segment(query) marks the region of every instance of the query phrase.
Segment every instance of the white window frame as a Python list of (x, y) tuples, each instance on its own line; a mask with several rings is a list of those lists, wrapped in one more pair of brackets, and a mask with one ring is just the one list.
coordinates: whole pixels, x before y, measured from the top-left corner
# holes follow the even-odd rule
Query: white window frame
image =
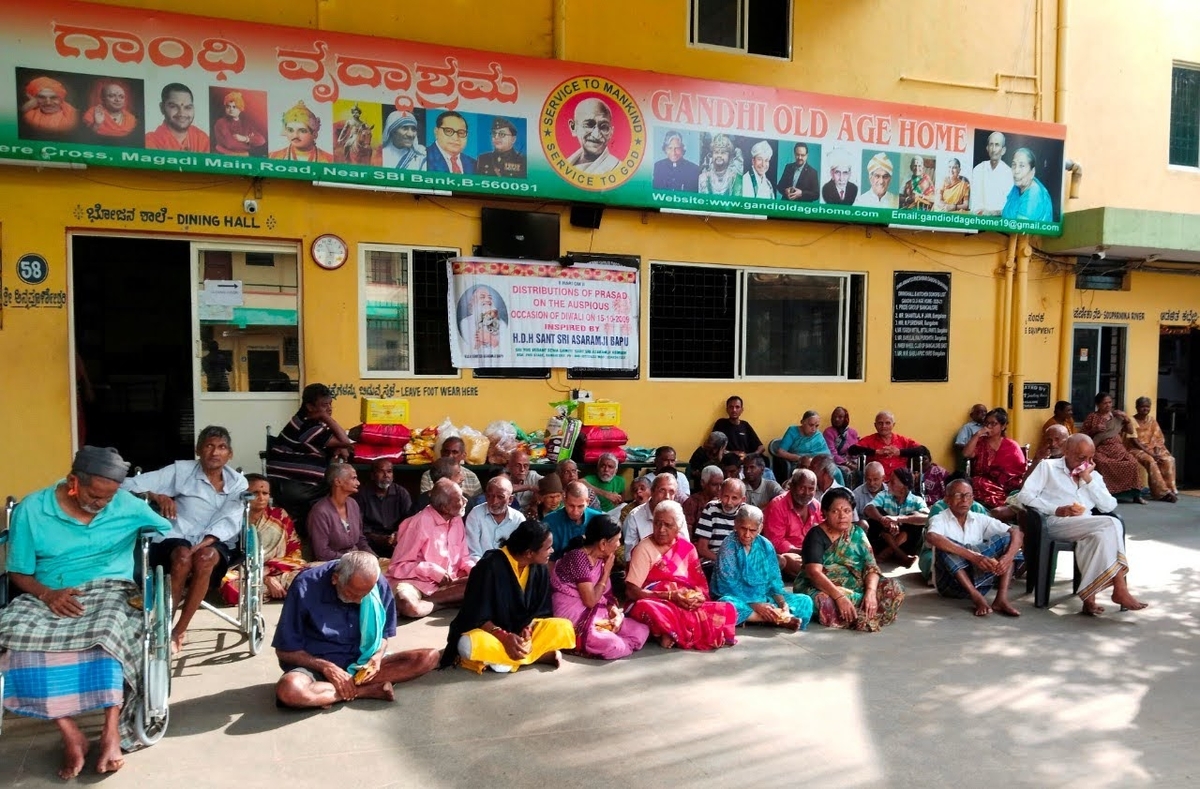
[[(869, 275), (868, 271), (799, 269), (743, 266), (663, 260), (651, 260), (646, 282), (651, 283), (654, 265), (735, 270), (735, 325), (739, 335), (735, 343), (732, 378), (661, 378), (650, 375), (650, 349), (653, 343), (649, 283), (646, 289), (645, 332), (647, 347), (645, 354), (647, 380), (670, 383), (719, 382), (727, 383), (731, 381), (793, 383), (863, 383), (866, 377), (868, 348), (866, 339), (869, 310)], [(756, 273), (763, 273), (790, 276), (842, 277), (845, 282), (841, 304), (840, 336), (841, 356), (838, 364), (843, 374), (835, 376), (772, 376), (746, 375), (745, 370), (748, 333), (746, 325), (748, 289), (747, 278)], [(853, 315), (849, 307), (850, 279), (854, 276), (863, 276), (863, 309), (862, 320), (863, 354), (861, 374), (856, 378), (848, 377), (849, 359), (848, 343)]]
[(400, 253), (405, 256), (410, 294), (409, 308), (406, 312), (408, 324), (408, 342), (407, 357), (415, 370), (415, 333), (411, 303), (413, 283), (413, 253), (418, 252), (450, 253), (456, 256), (461, 253), (458, 248), (435, 246), (377, 243), (357, 243), (359, 321), (358, 327), (359, 371), (361, 380), (395, 379), (420, 379), (431, 380), (462, 379), (461, 369), (454, 375), (419, 375), (412, 371), (386, 370), (369, 370), (367, 366), (367, 294), (366, 289), (367, 257), (370, 252)]
[(732, 47), (693, 41), (695, 26), (700, 0), (688, 0), (688, 13), (686, 35), (686, 43), (689, 48), (728, 53), (738, 53), (751, 57), (763, 58), (772, 61), (792, 61), (793, 41), (794, 0), (788, 0), (788, 17), (787, 26), (788, 32), (787, 53), (784, 57), (748, 52), (748, 22), (750, 14), (750, 0), (738, 0), (737, 31), (738, 47)]

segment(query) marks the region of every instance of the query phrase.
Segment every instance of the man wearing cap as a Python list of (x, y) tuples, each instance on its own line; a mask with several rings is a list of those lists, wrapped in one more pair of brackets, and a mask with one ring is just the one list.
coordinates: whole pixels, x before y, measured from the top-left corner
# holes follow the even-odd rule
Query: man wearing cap
[(404, 170), (421, 171), (426, 170), (426, 149), (417, 142), (418, 134), (418, 122), (413, 113), (408, 111), (396, 111), (389, 115), (384, 128), (383, 163), (385, 167)]
[(890, 191), (893, 173), (895, 168), (890, 156), (883, 152), (878, 152), (869, 160), (866, 168), (870, 186), (869, 190), (859, 195), (854, 204), (856, 206), (894, 209), (898, 207), (898, 198), (896, 194)]
[(834, 149), (825, 158), (829, 167), (830, 179), (823, 185), (821, 193), (822, 199), (826, 204), (853, 205), (858, 195), (858, 186), (851, 182), (853, 165), (850, 155), (844, 149)]
[(162, 567), (170, 574), (173, 598), (180, 607), (179, 619), (172, 631), (172, 652), (179, 652), (185, 641), (187, 628), (212, 584), (219, 582), (229, 568), (240, 559), (240, 540), (243, 511), (241, 495), (249, 488), (245, 476), (227, 466), (233, 454), (229, 432), (221, 426), (208, 426), (200, 431), (196, 446), (197, 460), (178, 461), (164, 468), (125, 480), (121, 488), (137, 494), (145, 494), (173, 524), (170, 533), (155, 540), (150, 551), (150, 565)]
[(33, 131), (45, 134), (60, 135), (66, 134), (74, 130), (78, 122), (78, 112), (67, 100), (67, 90), (61, 82), (46, 76), (39, 76), (26, 84), (24, 89), (26, 100), (21, 109), (21, 121)]
[(476, 169), (479, 174), (487, 176), (525, 178), (527, 171), (526, 156), (514, 147), (518, 140), (516, 126), (508, 118), (496, 117), (492, 122), (491, 133), (492, 151), (479, 156), (476, 163)]
[(152, 511), (147, 503), (119, 489), (129, 467), (114, 449), (85, 446), (77, 453), (66, 478), (25, 498), (13, 513), (7, 561), (8, 576), (19, 595), (0, 614), (0, 648), (6, 652), (7, 710), (20, 714), (54, 720), (63, 738), (64, 756), (58, 775), (66, 781), (81, 772), (90, 743), (73, 718), (90, 710), (105, 709), (97, 771), (105, 774), (123, 767), (122, 750), (138, 747), (133, 722), (139, 699), (141, 663), (141, 615), (128, 601), (140, 592), (134, 582), (134, 552), (140, 528), (147, 527), (165, 535), (172, 524)]

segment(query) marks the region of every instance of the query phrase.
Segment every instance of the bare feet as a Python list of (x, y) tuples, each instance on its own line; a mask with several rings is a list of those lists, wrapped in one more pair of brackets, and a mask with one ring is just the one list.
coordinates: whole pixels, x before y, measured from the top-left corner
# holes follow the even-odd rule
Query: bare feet
[(1122, 610), (1141, 610), (1149, 606), (1149, 604), (1138, 600), (1128, 593), (1122, 594), (1115, 592), (1112, 596), (1113, 602), (1119, 605)]
[(982, 617), (990, 615), (992, 613), (992, 609), (985, 600), (981, 600), (976, 603), (974, 614), (977, 617)]
[(381, 700), (391, 702), (395, 700), (394, 688), (391, 682), (385, 682), (381, 683), (372, 683), (364, 685), (358, 687), (356, 698), (361, 699), (365, 698)]
[(1174, 493), (1169, 492), (1162, 496), (1160, 500), (1169, 503), (1177, 503), (1178, 499)]
[(792, 616), (783, 620), (778, 625), (792, 632), (799, 630), (802, 621), (798, 617)]
[(672, 649), (675, 645), (675, 640), (668, 635), (664, 635), (659, 638), (659, 642), (663, 649)]
[(1139, 494), (1135, 494), (1132, 499), (1132, 503), (1144, 505), (1148, 502)]
[(536, 661), (539, 663), (550, 665), (557, 669), (561, 664), (561, 653), (558, 649), (544, 654)]
[(1104, 612), (1105, 611), (1104, 607), (1093, 602), (1084, 601), (1081, 613), (1085, 615), (1094, 616)]
[(103, 738), (101, 743), (102, 749), (96, 768), (97, 772), (102, 774), (116, 772), (124, 766), (124, 760), (120, 745), (119, 736), (113, 731), (111, 742), (105, 742)]
[(1014, 607), (1006, 600), (994, 600), (992, 606), (994, 610), (1006, 616), (1013, 617), (1018, 617), (1021, 615), (1019, 610)]
[(917, 561), (918, 557), (914, 555), (905, 555), (899, 563), (906, 568), (911, 568), (912, 565)]
[(63, 780), (70, 780), (79, 775), (83, 768), (89, 747), (87, 737), (76, 727), (73, 733), (63, 732), (64, 746), (62, 765), (58, 772), (58, 776)]

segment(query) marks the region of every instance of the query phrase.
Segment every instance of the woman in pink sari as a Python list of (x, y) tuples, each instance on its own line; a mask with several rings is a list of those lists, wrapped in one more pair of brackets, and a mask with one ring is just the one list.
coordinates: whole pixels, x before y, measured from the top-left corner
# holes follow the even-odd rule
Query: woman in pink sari
[[(572, 541), (570, 548), (555, 565), (550, 575), (554, 616), (572, 621), (576, 635), (575, 654), (606, 660), (621, 659), (642, 648), (649, 636), (649, 628), (644, 624), (625, 617), (612, 591), (610, 576), (621, 541), (622, 531), (614, 512), (591, 518), (582, 537)], [(582, 540), (582, 547), (573, 547), (576, 540)]]
[(982, 428), (972, 436), (962, 451), (964, 457), (972, 459), (973, 490), (975, 499), (988, 508), (997, 508), (1005, 505), (1008, 494), (1020, 488), (1026, 470), (1026, 459), (1023, 451), (1018, 443), (1006, 436), (1008, 414), (1004, 408), (996, 408), (987, 413)]
[(637, 544), (632, 552), (626, 579), (627, 614), (630, 618), (648, 625), (651, 634), (657, 637), (664, 648), (679, 646), (686, 649), (709, 650), (735, 644), (736, 610), (731, 603), (710, 601), (708, 584), (702, 571), (695, 547), (689, 541), (678, 539), (685, 522), (682, 507), (675, 501), (662, 501), (654, 508), (652, 533)]

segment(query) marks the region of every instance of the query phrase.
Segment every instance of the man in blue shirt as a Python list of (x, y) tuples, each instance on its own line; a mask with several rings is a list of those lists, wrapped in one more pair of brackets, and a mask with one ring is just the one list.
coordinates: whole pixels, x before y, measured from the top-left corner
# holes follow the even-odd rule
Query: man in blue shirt
[(85, 446), (76, 455), (67, 478), (29, 496), (13, 511), (7, 569), (19, 596), (0, 613), (0, 648), (9, 650), (7, 709), (20, 714), (54, 720), (64, 740), (64, 758), (58, 774), (64, 781), (79, 775), (90, 743), (73, 718), (90, 710), (105, 709), (97, 772), (114, 772), (123, 766), (122, 748), (132, 749), (137, 741), (132, 724), (137, 703), (127, 703), (126, 686), (136, 689), (141, 668), (141, 613), (128, 604), (139, 589), (133, 584), (134, 550), (141, 527), (151, 527), (164, 534), (172, 527), (143, 501), (118, 488), (129, 468), (114, 449)]
[(589, 490), (582, 482), (576, 481), (567, 485), (564, 506), (546, 515), (542, 520), (553, 536), (552, 558), (556, 560), (567, 550), (567, 546), (574, 537), (581, 536), (592, 518), (603, 513), (587, 507)]
[(284, 674), (276, 686), (277, 706), (298, 708), (329, 707), (335, 702), (366, 698), (394, 701), (393, 683), (414, 679), (437, 667), (441, 653), (436, 649), (419, 649), (393, 653), (387, 650), (388, 639), (396, 634), (396, 609), (394, 595), (379, 571), (378, 557), (364, 551), (350, 551), (337, 560), (302, 571), (293, 582), (286, 596), (272, 645)]

